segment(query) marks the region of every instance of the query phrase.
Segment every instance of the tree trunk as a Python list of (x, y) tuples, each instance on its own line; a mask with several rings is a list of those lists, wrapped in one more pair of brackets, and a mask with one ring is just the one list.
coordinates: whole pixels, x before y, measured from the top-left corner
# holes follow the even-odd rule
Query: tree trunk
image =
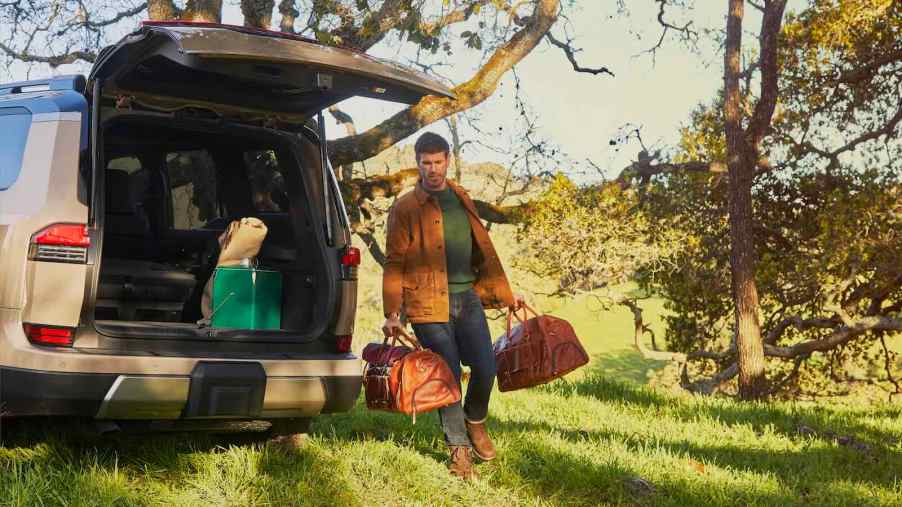
[(755, 171), (755, 151), (746, 138), (741, 120), (739, 83), (742, 25), (744, 0), (728, 0), (729, 9), (728, 13), (725, 61), (725, 101), (724, 108), (729, 178), (729, 216), (731, 247), (731, 267), (738, 355), (739, 377), (739, 394), (742, 399), (758, 399), (766, 392), (766, 381), (764, 369), (764, 353), (759, 320), (759, 304), (755, 276), (755, 247), (752, 233), (753, 225), (751, 190)]
[(288, 33), (295, 33), (295, 29), (294, 27), (296, 19), (299, 13), (294, 7), (294, 0), (282, 0), (279, 4), (279, 11), (282, 16), (280, 23), (280, 31)]
[(222, 7), (222, 0), (188, 0), (185, 8), (180, 19), (187, 21), (191, 21), (215, 23), (221, 23)]
[(179, 9), (174, 4), (173, 0), (148, 0), (148, 16), (150, 20), (159, 21), (179, 19), (180, 15)]
[(273, 10), (275, 5), (275, 0), (241, 0), (241, 10), (244, 17), (244, 25), (249, 27), (263, 29), (267, 30), (271, 28)]
[(452, 137), (452, 148), (454, 160), (455, 178), (454, 178), (459, 184), (462, 178), (461, 159), (460, 161), (461, 153), (460, 138), (458, 128), (457, 115), (453, 115), (448, 118), (449, 127)]

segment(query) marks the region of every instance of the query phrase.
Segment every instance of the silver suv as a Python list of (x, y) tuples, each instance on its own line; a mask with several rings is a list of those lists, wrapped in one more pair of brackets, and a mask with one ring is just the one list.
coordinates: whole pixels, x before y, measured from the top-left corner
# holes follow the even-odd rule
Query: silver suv
[[(346, 411), (354, 405), (360, 390), (361, 363), (351, 352), (360, 252), (351, 246), (348, 219), (325, 151), (322, 109), (354, 95), (411, 103), (428, 94), (452, 97), (448, 88), (416, 72), (349, 50), (323, 46), (291, 35), (220, 25), (150, 22), (101, 53), (89, 76), (71, 76), (0, 85), (0, 409), (4, 415), (75, 415), (108, 420), (276, 419), (306, 421), (320, 413)], [(256, 216), (269, 228), (258, 258), (259, 265), (280, 272), (282, 281), (281, 329), (262, 330), (209, 327), (200, 313), (202, 291), (216, 264), (219, 237), (231, 221)]]

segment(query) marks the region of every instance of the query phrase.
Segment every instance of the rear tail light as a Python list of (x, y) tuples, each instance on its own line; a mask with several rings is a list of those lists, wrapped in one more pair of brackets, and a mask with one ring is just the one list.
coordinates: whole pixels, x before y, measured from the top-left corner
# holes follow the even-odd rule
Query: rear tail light
[(341, 261), (343, 278), (349, 280), (357, 280), (358, 268), (361, 262), (361, 253), (359, 249), (355, 247), (347, 247), (342, 254)]
[(336, 345), (338, 352), (343, 353), (347, 353), (351, 352), (353, 337), (353, 335), (340, 335), (336, 337)]
[(50, 326), (26, 323), (22, 325), (25, 333), (32, 344), (46, 346), (67, 347), (71, 347), (74, 341), (75, 329), (70, 327)]
[(361, 253), (359, 249), (355, 247), (347, 247), (344, 252), (341, 261), (343, 265), (348, 266), (359, 266), (361, 262)]
[(29, 252), (29, 259), (38, 261), (86, 264), (87, 258), (87, 250), (90, 244), (87, 226), (83, 224), (52, 224), (33, 235)]

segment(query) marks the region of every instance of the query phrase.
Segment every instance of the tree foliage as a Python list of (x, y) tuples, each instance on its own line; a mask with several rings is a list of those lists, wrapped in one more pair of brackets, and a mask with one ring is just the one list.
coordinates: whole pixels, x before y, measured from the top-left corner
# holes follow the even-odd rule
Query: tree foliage
[[(762, 140), (752, 191), (752, 241), (757, 252), (756, 280), (759, 293), (763, 345), (770, 377), (770, 391), (821, 390), (823, 380), (842, 381), (865, 374), (895, 383), (899, 362), (891, 349), (882, 345), (902, 329), (902, 162), (899, 125), (902, 114), (902, 19), (899, 2), (868, 0), (836, 2), (812, 1), (805, 10), (788, 16), (781, 37), (779, 91), (773, 124)], [(707, 393), (737, 373), (735, 302), (732, 296), (726, 163), (727, 157), (722, 94), (693, 113), (670, 160), (660, 153), (644, 153), (615, 180), (619, 188), (637, 189), (635, 201), (626, 214), (610, 213), (596, 202), (572, 198), (573, 207), (556, 207), (557, 215), (524, 233), (538, 243), (550, 231), (559, 239), (570, 223), (594, 212), (627, 228), (652, 223), (654, 235), (679, 238), (678, 246), (647, 265), (635, 265), (631, 256), (616, 258), (624, 272), (634, 271), (641, 288), (665, 297), (670, 314), (667, 318), (667, 344), (679, 361), (707, 365), (684, 369), (684, 386)], [(563, 281), (597, 283), (596, 272), (612, 272), (602, 248), (581, 248), (566, 262), (578, 268), (558, 267), (556, 273)], [(757, 62), (742, 71), (740, 107), (748, 118), (756, 101)], [(538, 266), (555, 268), (563, 246), (557, 252), (536, 250)], [(714, 377), (694, 381), (690, 374), (704, 371)], [(575, 238), (563, 237), (561, 243), (578, 244)]]
[(682, 239), (675, 227), (667, 224), (672, 218), (665, 217), (658, 223), (641, 208), (638, 193), (635, 189), (624, 189), (615, 184), (579, 187), (560, 174), (550, 184), (543, 194), (531, 204), (520, 225), (519, 239), (526, 249), (526, 253), (515, 260), (521, 267), (541, 276), (559, 280), (559, 292), (566, 294), (620, 285), (632, 280), (639, 270), (650, 276), (672, 268), (665, 263), (679, 247)]

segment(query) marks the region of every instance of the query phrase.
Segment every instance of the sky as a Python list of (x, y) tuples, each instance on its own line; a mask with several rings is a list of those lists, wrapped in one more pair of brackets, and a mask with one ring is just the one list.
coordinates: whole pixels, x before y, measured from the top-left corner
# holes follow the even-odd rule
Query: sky
[[(679, 130), (697, 104), (710, 101), (722, 84), (722, 57), (711, 35), (702, 35), (703, 42), (695, 52), (670, 33), (654, 56), (645, 52), (657, 42), (662, 30), (656, 21), (657, 3), (650, 0), (630, 0), (628, 16), (618, 15), (614, 2), (607, 0), (579, 0), (565, 10), (568, 20), (560, 20), (552, 30), (558, 39), (564, 39), (564, 29), (581, 51), (576, 56), (583, 67), (607, 66), (616, 76), (576, 73), (561, 50), (543, 42), (515, 68), (520, 82), (519, 93), (537, 124), (536, 137), (551, 142), (564, 156), (559, 167), (548, 167), (543, 169), (567, 171), (590, 160), (612, 177), (633, 160), (640, 149), (638, 143), (610, 145), (609, 141), (617, 136), (625, 125), (639, 126), (646, 146), (673, 147), (679, 138)], [(514, 145), (523, 132), (515, 127), (518, 121), (512, 73), (508, 73), (495, 94), (474, 110), (479, 116), (480, 133), (464, 125), (461, 130), (463, 140), (480, 140), (490, 144)], [(668, 19), (677, 24), (690, 20), (697, 30), (723, 30), (727, 1), (696, 0), (693, 11), (668, 10)], [(357, 129), (362, 132), (401, 110), (404, 106), (371, 99), (349, 99), (339, 106), (355, 119)], [(440, 68), (440, 72), (453, 83), (465, 82), (480, 65), (479, 52), (465, 50), (458, 41), (448, 65)], [(470, 162), (492, 161), (505, 164), (518, 154), (499, 154), (476, 143), (469, 143), (464, 150), (463, 158)], [(389, 43), (377, 45), (370, 53), (404, 63), (415, 57), (409, 46)], [(15, 79), (36, 78), (49, 73), (49, 69), (18, 66), (6, 70)], [(242, 18), (236, 2), (226, 1), (223, 23), (242, 24)], [(71, 65), (56, 69), (57, 74), (88, 71), (86, 65)], [(328, 120), (329, 138), (344, 136), (343, 129)], [(746, 28), (757, 28), (756, 11), (748, 8)], [(445, 135), (448, 131), (442, 121), (426, 128)], [(753, 43), (751, 33), (747, 32), (744, 44)], [(402, 142), (402, 146), (413, 142), (415, 135)]]

